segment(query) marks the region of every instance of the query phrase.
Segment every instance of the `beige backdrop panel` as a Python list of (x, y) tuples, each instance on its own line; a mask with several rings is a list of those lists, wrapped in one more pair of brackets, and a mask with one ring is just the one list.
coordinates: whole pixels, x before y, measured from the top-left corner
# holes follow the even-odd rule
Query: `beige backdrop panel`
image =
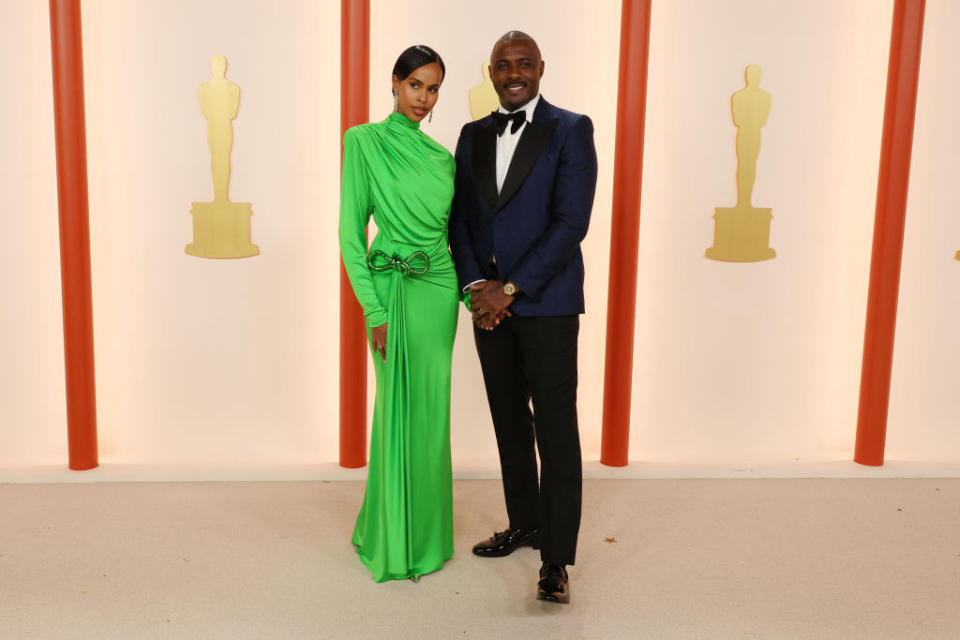
[(960, 263), (953, 258), (960, 247), (960, 191), (956, 185), (960, 169), (960, 123), (956, 117), (960, 95), (955, 64), (960, 58), (960, 4), (954, 0), (927, 0), (913, 153), (907, 213), (888, 431), (887, 459), (894, 460), (960, 461), (960, 393), (956, 390), (960, 367)]
[[(680, 0), (653, 3), (639, 272), (631, 450), (631, 460), (684, 464), (713, 464), (742, 469), (745, 465), (848, 460), (852, 455), (892, 1), (797, 2)], [(735, 129), (731, 123), (730, 94), (741, 87), (746, 64), (759, 64), (763, 70), (761, 86), (772, 95), (772, 109), (763, 133), (753, 205), (773, 208), (771, 243), (778, 253), (775, 260), (749, 264), (718, 263), (704, 258), (704, 249), (713, 243), (713, 208), (736, 202)]]
[(66, 437), (62, 318), (61, 314), (57, 200), (48, 3), (31, 0), (10, 0), (0, 3), (0, 85), (4, 96), (0, 103), (0, 193), (4, 194), (0, 217), (4, 242), (0, 257), (2, 280), (0, 287), (0, 467), (66, 464)]
[[(586, 3), (579, 0), (532, 0), (521, 2), (498, 0), (481, 4), (464, 0), (446, 2), (373, 0), (371, 30), (371, 120), (383, 119), (392, 109), (390, 74), (399, 52), (412, 44), (428, 44), (443, 56), (447, 71), (432, 123), (423, 123), (423, 130), (454, 152), (461, 126), (471, 118), (468, 96), (470, 88), (481, 82), (480, 63), (487, 59), (496, 39), (511, 28), (526, 31), (538, 41), (547, 66), (540, 90), (545, 98), (558, 106), (589, 115), (593, 119), (599, 163), (598, 191), (589, 233), (585, 245), (587, 313), (582, 319), (580, 345), (580, 420), (584, 459), (599, 459), (606, 293), (619, 48), (620, 2), (616, 0)], [(460, 324), (455, 344), (453, 364), (452, 438), (455, 470), (498, 469), (496, 446), (468, 314), (461, 306)]]
[[(336, 460), (338, 447), (337, 340), (338, 252), (336, 240), (339, 174), (339, 3), (307, 0), (281, 2), (84, 0), (84, 17), (97, 364), (102, 460), (107, 463), (230, 465), (289, 464)], [(228, 57), (227, 77), (241, 87), (242, 97), (234, 129), (231, 176), (232, 199), (253, 204), (253, 238), (263, 255), (245, 260), (206, 260), (185, 255), (183, 246), (191, 240), (190, 202), (213, 199), (205, 125), (196, 87), (210, 77), (210, 57), (216, 53)]]

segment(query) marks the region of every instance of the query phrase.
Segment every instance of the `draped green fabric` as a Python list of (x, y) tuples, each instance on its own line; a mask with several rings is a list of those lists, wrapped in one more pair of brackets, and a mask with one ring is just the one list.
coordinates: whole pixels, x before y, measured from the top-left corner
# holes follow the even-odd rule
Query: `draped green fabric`
[[(457, 322), (458, 286), (452, 259), (448, 251), (447, 224), (453, 192), (455, 164), (450, 152), (419, 130), (419, 124), (396, 112), (383, 121), (350, 128), (345, 134), (339, 236), (343, 260), (354, 291), (364, 311), (369, 336), (369, 329), (387, 323), (386, 361), (371, 350), (377, 380), (366, 491), (351, 539), (359, 556), (378, 582), (419, 576), (440, 569), (453, 554), (452, 481), (450, 451), (450, 394), (452, 351)], [(378, 232), (368, 251), (364, 231), (372, 214)]]

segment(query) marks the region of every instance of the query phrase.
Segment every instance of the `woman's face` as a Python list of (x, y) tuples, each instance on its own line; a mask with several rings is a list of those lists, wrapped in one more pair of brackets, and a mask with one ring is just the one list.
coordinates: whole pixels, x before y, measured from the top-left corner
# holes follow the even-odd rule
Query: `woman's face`
[(439, 64), (434, 62), (417, 68), (408, 76), (402, 80), (393, 75), (393, 87), (398, 97), (398, 111), (414, 122), (420, 122), (433, 108), (438, 98), (440, 86), (443, 78), (443, 73)]

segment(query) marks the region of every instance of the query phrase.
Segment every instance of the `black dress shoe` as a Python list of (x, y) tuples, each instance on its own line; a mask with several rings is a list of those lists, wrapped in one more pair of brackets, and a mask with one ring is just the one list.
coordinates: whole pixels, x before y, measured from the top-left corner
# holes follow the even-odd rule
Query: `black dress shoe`
[(570, 602), (570, 596), (568, 576), (566, 569), (563, 566), (544, 562), (540, 570), (540, 579), (538, 583), (538, 590), (537, 599), (545, 601), (565, 604)]
[(473, 546), (473, 554), (484, 557), (502, 557), (508, 555), (519, 547), (529, 544), (535, 549), (539, 549), (539, 530), (535, 528), (529, 529), (508, 529), (501, 532), (495, 532), (493, 536)]

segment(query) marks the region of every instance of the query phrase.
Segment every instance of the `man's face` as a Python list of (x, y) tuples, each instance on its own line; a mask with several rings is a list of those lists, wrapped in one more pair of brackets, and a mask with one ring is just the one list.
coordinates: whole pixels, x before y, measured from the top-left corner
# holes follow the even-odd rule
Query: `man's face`
[(502, 106), (509, 111), (513, 111), (525, 105), (539, 94), (539, 82), (544, 72), (544, 64), (535, 43), (523, 40), (516, 40), (497, 44), (491, 54), (490, 76)]

